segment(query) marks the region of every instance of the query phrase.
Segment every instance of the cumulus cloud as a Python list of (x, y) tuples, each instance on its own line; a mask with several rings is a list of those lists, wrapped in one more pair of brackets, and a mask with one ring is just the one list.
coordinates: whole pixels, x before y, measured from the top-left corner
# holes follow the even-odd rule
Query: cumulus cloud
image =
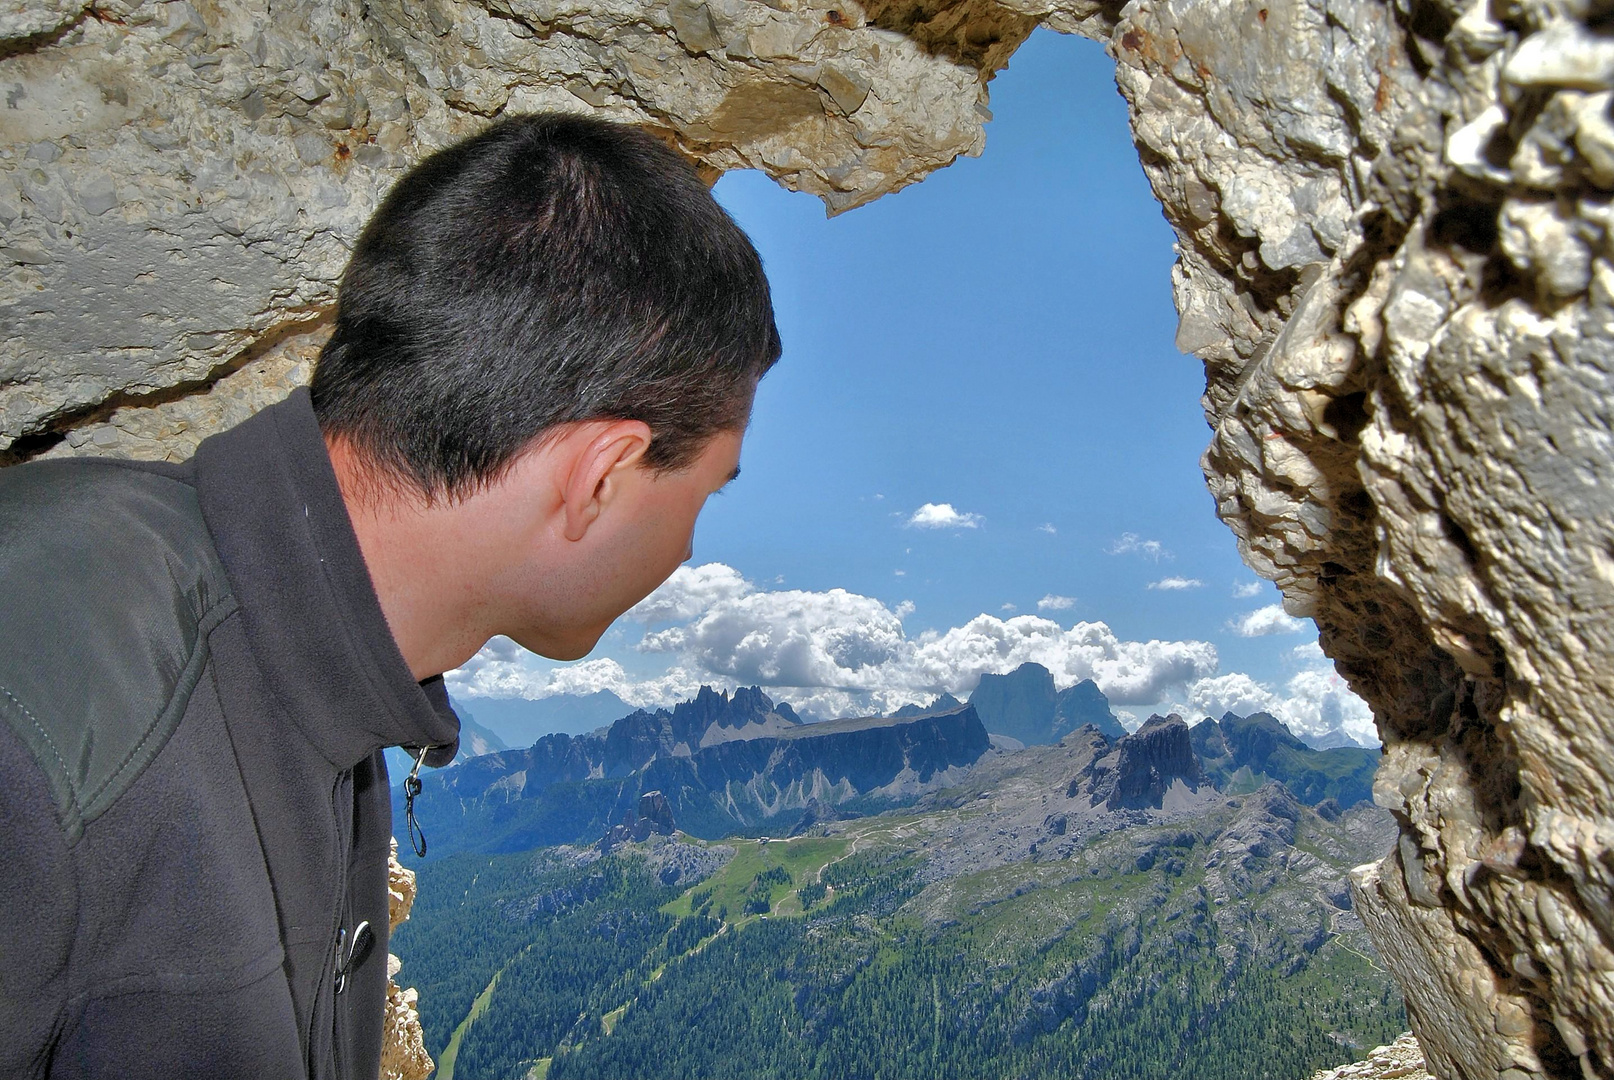
[(1075, 599), (1067, 596), (1052, 594), (1047, 594), (1037, 602), (1037, 609), (1042, 610), (1067, 610), (1074, 606)]
[(1017, 610), (1017, 605), (1011, 602), (1006, 602), (1001, 605), (999, 610), (1011, 612)]
[(1300, 632), (1310, 628), (1309, 622), (1289, 616), (1279, 604), (1271, 604), (1248, 613), (1231, 621), (1228, 626), (1243, 637), (1253, 637)]
[(657, 589), (627, 613), (627, 618), (646, 623), (688, 621), (720, 600), (741, 596), (753, 591), (753, 587), (733, 568), (721, 563), (709, 563), (698, 566), (682, 565)]
[(1116, 555), (1134, 553), (1138, 554), (1157, 562), (1162, 558), (1171, 559), (1172, 555), (1159, 540), (1145, 540), (1135, 533), (1127, 532), (1112, 543), (1108, 549), (1109, 554)]
[(1252, 598), (1261, 594), (1264, 588), (1264, 584), (1260, 582), (1249, 582), (1245, 583), (1234, 583), (1232, 594), (1235, 598), (1242, 599)]
[(1057, 528), (1051, 523), (1045, 523), (1038, 526), (1036, 530), (1051, 535), (1057, 535)]
[(908, 601), (890, 608), (877, 599), (844, 590), (761, 589), (722, 563), (683, 568), (635, 611), (650, 626), (636, 647), (645, 661), (666, 656), (666, 668), (650, 677), (637, 677), (615, 659), (599, 658), (565, 666), (548, 665), (504, 639), (497, 639), (447, 679), (456, 696), (538, 697), (610, 689), (632, 705), (665, 705), (691, 696), (702, 682), (722, 688), (759, 683), (806, 714), (820, 718), (883, 712), (945, 692), (967, 696), (984, 673), (1005, 673), (1030, 660), (1049, 668), (1060, 687), (1092, 678), (1116, 706), (1151, 706), (1218, 672), (1217, 649), (1205, 641), (1124, 641), (1104, 622), (1079, 622), (1068, 628), (1046, 617), (980, 615), (959, 626), (909, 635), (901, 623), (914, 609)]
[(1103, 622), (1081, 622), (1068, 629), (1046, 618), (1028, 615), (1005, 618), (983, 614), (960, 626), (909, 637), (900, 624), (905, 608), (890, 609), (877, 600), (841, 589), (818, 592), (799, 590), (729, 592), (687, 623), (645, 634), (640, 650), (674, 656), (678, 667), (710, 675), (727, 684), (759, 684), (779, 690), (794, 704), (823, 716), (879, 708), (945, 692), (967, 695), (984, 672), (1003, 673), (1031, 660), (1047, 666), (1061, 686), (1092, 677), (1116, 704), (1156, 702), (1170, 690), (1217, 671), (1215, 646), (1201, 641), (1123, 641)]
[(1299, 672), (1290, 679), (1283, 693), (1240, 672), (1203, 678), (1190, 685), (1187, 705), (1196, 720), (1200, 715), (1218, 718), (1228, 712), (1241, 715), (1265, 711), (1284, 723), (1298, 736), (1316, 738), (1340, 732), (1363, 746), (1379, 744), (1371, 710), (1332, 669), (1317, 667)]
[(560, 694), (585, 695), (608, 689), (635, 707), (665, 706), (692, 697), (702, 684), (718, 681), (676, 665), (660, 675), (648, 679), (634, 678), (613, 658), (599, 658), (551, 668), (533, 667), (539, 659), (504, 638), (495, 638), (465, 665), (444, 675), (450, 691), (458, 698), (490, 697), (540, 699)]
[(926, 503), (913, 513), (906, 523), (907, 527), (929, 529), (946, 529), (977, 528), (983, 520), (980, 514), (959, 512), (949, 503)]
[(1175, 576), (1171, 576), (1148, 584), (1147, 588), (1153, 590), (1176, 591), (1202, 587), (1204, 583), (1200, 580)]

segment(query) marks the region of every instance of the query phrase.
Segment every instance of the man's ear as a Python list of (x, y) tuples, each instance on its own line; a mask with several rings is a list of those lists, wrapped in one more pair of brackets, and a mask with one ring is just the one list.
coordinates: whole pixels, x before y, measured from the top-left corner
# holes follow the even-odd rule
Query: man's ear
[(650, 444), (652, 430), (644, 423), (633, 419), (585, 424), (572, 456), (563, 493), (565, 518), (564, 535), (568, 541), (579, 541), (618, 491), (626, 470), (638, 468)]

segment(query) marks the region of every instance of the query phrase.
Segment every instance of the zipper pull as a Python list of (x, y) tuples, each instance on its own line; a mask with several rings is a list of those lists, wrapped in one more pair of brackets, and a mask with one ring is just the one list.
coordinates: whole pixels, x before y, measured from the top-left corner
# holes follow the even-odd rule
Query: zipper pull
[(436, 748), (432, 744), (420, 747), (413, 767), (403, 786), (406, 798), (406, 819), (411, 845), (418, 857), (424, 857), (427, 849), (426, 838), (414, 812), (414, 800), (422, 789), (419, 772), (429, 751)]
[(343, 958), (343, 945), (349, 941), (345, 927), (340, 930), (337, 946), (337, 967), (335, 973), (335, 994), (340, 995), (345, 989), (348, 977), (356, 966), (363, 963), (373, 946), (375, 937), (368, 920), (359, 922), (351, 937), (351, 942)]

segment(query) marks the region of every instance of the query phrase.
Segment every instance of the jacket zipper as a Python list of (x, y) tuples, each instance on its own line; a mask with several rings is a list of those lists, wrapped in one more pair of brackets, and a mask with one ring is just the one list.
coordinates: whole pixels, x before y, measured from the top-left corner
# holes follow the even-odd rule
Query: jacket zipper
[[(317, 997), (330, 1003), (329, 1028), (326, 1032), (331, 1076), (336, 1080), (342, 1080), (348, 1074), (340, 1036), (342, 1009), (336, 993), (336, 981), (340, 965), (338, 954), (345, 943), (348, 899), (347, 890), (351, 856), (351, 812), (345, 822), (339, 801), (344, 789), (351, 789), (351, 770), (339, 774), (332, 790), (331, 801), (332, 816), (338, 824), (337, 880), (334, 896), (335, 919), (330, 934)], [(322, 1076), (321, 1063), (310, 1061), (310, 1076)], [(319, 1011), (316, 1003), (315, 1015), (317, 1019)]]

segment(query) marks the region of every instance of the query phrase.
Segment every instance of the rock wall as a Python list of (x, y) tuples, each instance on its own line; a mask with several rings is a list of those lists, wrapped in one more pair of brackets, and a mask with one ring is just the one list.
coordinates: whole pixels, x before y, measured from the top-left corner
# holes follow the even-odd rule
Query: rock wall
[(508, 110), (573, 108), (649, 125), (709, 172), (754, 166), (845, 211), (983, 147), (987, 79), (1037, 24), (1108, 41), (1145, 169), (1178, 235), (1179, 345), (1206, 362), (1207, 479), (1250, 564), (1280, 585), (1291, 613), (1316, 618), (1325, 650), (1375, 710), (1386, 748), (1376, 796), (1403, 825), (1397, 851), (1357, 876), (1357, 906), (1401, 982), (1432, 1073), (1445, 1078), (1614, 1077), (1614, 392), (1614, 258), (1608, 229), (1614, 185), (1614, 41), (1604, 0), (791, 0), (295, 0), (253, 5), (237, 0), (0, 0), (0, 443), (12, 461), (50, 451), (180, 455), (199, 434), (277, 396), (306, 372), (350, 241), (381, 193), (412, 159)]

